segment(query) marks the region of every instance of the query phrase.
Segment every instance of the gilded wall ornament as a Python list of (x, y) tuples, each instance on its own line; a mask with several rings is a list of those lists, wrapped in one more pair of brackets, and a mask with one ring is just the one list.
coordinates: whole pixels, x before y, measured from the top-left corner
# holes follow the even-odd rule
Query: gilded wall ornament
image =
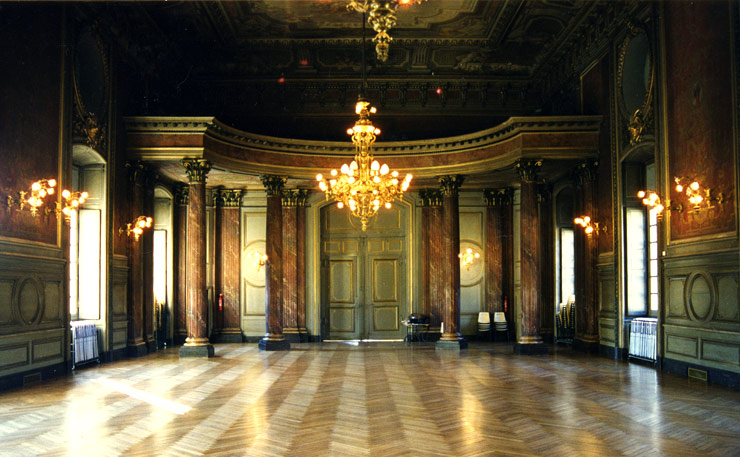
[(542, 165), (542, 160), (520, 160), (515, 163), (515, 167), (519, 174), (522, 181), (533, 182), (531, 181), (536, 181), (538, 172)]
[(440, 184), (440, 191), (443, 196), (458, 196), (459, 189), (463, 182), (465, 178), (461, 175), (449, 175), (447, 176), (441, 176), (437, 178)]
[(627, 126), (631, 145), (635, 145), (643, 140), (652, 122), (652, 103), (655, 75), (651, 43), (646, 28), (628, 22), (628, 35), (621, 44), (619, 52), (617, 75), (618, 101), (623, 118), (627, 120)]
[(284, 185), (286, 181), (286, 177), (271, 175), (261, 175), (260, 178), (267, 192), (267, 196), (281, 196)]
[(209, 161), (204, 159), (183, 159), (181, 162), (185, 168), (190, 182), (191, 184), (198, 183), (206, 183), (206, 177), (211, 168), (211, 165)]

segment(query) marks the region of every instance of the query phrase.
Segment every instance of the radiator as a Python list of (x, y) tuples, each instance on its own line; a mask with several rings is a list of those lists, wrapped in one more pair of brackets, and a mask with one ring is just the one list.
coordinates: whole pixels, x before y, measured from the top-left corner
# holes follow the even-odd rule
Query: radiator
[(631, 321), (630, 327), (629, 356), (650, 360), (656, 360), (656, 352), (657, 322), (657, 318), (636, 318)]
[(94, 321), (71, 321), (72, 339), (72, 346), (74, 357), (73, 368), (79, 364), (92, 361), (96, 361), (100, 363), (98, 347), (97, 329)]

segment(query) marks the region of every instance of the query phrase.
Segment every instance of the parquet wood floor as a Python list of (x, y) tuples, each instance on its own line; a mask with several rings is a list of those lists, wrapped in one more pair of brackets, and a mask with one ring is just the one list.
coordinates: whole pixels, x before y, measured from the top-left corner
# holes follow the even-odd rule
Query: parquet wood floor
[(474, 344), (462, 353), (435, 351), (432, 344), (377, 343), (361, 344), (295, 344), (289, 352), (260, 352), (255, 344), (219, 344), (213, 359), (179, 359), (175, 348), (137, 359), (80, 369), (71, 376), (16, 391), (0, 393), (0, 456), (189, 456), (193, 455), (298, 456), (729, 456), (740, 456), (740, 392), (658, 372), (649, 367), (610, 360), (556, 348), (547, 356), (516, 356), (508, 344)]

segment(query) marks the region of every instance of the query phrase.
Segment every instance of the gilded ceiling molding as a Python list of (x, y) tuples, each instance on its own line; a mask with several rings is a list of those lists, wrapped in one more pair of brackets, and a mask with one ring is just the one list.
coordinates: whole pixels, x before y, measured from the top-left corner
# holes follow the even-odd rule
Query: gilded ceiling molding
[[(531, 158), (554, 160), (583, 160), (597, 155), (601, 116), (559, 116), (555, 117), (514, 117), (495, 127), (466, 135), (428, 140), (375, 143), (374, 154), (380, 160), (386, 161), (402, 173), (412, 173), (418, 178), (433, 179), (438, 176), (460, 174), (474, 174), (512, 167), (516, 161)], [(255, 175), (269, 174), (301, 179), (312, 179), (317, 173), (334, 165), (338, 157), (352, 157), (356, 151), (350, 141), (336, 142), (315, 141), (280, 138), (244, 132), (225, 125), (213, 118), (182, 118), (126, 117), (129, 158), (155, 162), (206, 159), (222, 168)]]
[(208, 160), (200, 159), (183, 159), (181, 162), (185, 168), (190, 184), (201, 183), (206, 183), (206, 177), (211, 168), (211, 164)]

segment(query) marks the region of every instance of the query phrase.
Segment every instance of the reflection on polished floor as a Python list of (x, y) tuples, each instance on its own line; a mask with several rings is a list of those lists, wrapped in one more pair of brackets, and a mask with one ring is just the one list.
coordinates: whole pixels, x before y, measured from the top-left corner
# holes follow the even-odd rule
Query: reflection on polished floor
[(175, 348), (138, 359), (84, 368), (69, 377), (15, 391), (0, 393), (0, 455), (24, 456), (41, 455), (149, 456), (154, 455), (336, 456), (536, 456), (740, 455), (740, 392), (661, 373), (645, 366), (613, 361), (556, 348), (547, 356), (515, 356), (507, 344), (476, 344), (460, 354), (435, 351), (432, 344), (377, 343), (359, 344), (295, 344), (289, 352), (260, 352), (255, 344), (217, 344), (215, 359), (179, 359)]

